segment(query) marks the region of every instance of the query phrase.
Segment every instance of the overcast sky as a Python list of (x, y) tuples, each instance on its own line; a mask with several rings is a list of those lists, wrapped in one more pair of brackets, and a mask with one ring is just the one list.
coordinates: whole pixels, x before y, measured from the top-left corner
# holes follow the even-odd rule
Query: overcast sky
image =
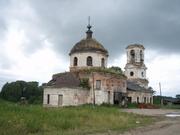
[(139, 43), (145, 45), (145, 63), (148, 68), (147, 75), (151, 86), (159, 93), (158, 83), (161, 82), (163, 95), (174, 96), (180, 93), (180, 7), (180, 0), (95, 0), (24, 0), (20, 1), (16, 0), (0, 0), (0, 88), (5, 82), (9, 82), (21, 79), (22, 80), (31, 81), (48, 82), (51, 78), (52, 74), (69, 70), (69, 56), (68, 54), (75, 43), (85, 37), (88, 16), (91, 16), (91, 21), (93, 33), (93, 37), (103, 44), (105, 48), (109, 50), (109, 66), (119, 66), (124, 69), (126, 62), (125, 47), (132, 43)]

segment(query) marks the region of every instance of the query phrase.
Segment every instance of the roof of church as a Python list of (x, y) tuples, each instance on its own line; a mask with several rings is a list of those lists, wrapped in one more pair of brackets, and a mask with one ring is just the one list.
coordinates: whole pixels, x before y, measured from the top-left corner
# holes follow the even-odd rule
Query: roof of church
[(74, 47), (72, 49), (70, 53), (70, 55), (77, 52), (96, 52), (98, 51), (104, 53), (108, 55), (108, 51), (103, 47), (104, 46), (99, 43), (99, 42), (92, 38), (85, 38), (87, 39), (82, 39), (80, 42), (76, 43)]
[(78, 52), (100, 52), (106, 54), (104, 55), (108, 55), (108, 51), (104, 48), (102, 44), (97, 41), (96, 39), (92, 38), (92, 34), (93, 32), (89, 29), (91, 29), (91, 25), (89, 24), (87, 27), (88, 29), (86, 33), (87, 35), (85, 39), (83, 39), (74, 45), (74, 46), (71, 50), (69, 54), (71, 55), (72, 54)]
[(78, 87), (80, 85), (80, 81), (78, 77), (74, 74), (71, 72), (64, 72), (66, 73), (61, 73), (53, 75), (52, 80), (49, 81), (46, 86), (51, 86), (60, 88), (61, 87)]
[(131, 44), (126, 47), (126, 49), (131, 49), (136, 47), (140, 48), (145, 49), (143, 45), (141, 44), (134, 43), (136, 44)]
[(148, 88), (149, 89), (142, 87), (136, 83), (132, 81), (127, 81), (127, 89), (132, 91), (136, 91), (143, 92), (141, 91), (146, 92), (153, 92), (153, 90), (152, 90)]

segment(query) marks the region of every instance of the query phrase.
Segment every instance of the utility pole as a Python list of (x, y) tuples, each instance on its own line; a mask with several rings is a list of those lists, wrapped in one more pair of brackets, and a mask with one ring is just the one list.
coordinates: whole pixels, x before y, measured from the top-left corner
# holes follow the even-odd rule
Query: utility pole
[(93, 91), (93, 105), (95, 108), (95, 96), (94, 83), (94, 73), (92, 72), (93, 85), (92, 89)]
[(159, 82), (160, 95), (160, 104), (163, 105), (163, 101), (161, 88), (161, 83)]

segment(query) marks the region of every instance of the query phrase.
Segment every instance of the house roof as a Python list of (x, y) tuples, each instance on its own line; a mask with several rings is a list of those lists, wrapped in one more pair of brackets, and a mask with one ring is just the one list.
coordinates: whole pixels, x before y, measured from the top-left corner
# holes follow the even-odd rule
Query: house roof
[(135, 91), (139, 92), (137, 91), (142, 92), (152, 92), (154, 91), (149, 88), (148, 89), (143, 87), (136, 83), (132, 81), (127, 81), (127, 89), (131, 91)]
[(80, 79), (77, 77), (79, 76), (77, 76), (71, 72), (64, 72), (66, 73), (61, 73), (53, 75), (52, 80), (49, 81), (46, 86), (51, 86), (60, 88), (61, 87), (78, 87), (80, 84)]

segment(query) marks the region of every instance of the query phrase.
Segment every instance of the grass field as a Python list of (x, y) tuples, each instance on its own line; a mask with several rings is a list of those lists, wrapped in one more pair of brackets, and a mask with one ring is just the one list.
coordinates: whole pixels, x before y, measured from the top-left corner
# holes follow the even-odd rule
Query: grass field
[[(119, 108), (113, 107), (97, 106), (93, 108), (91, 105), (82, 106), (78, 107), (54, 108), (44, 108), (39, 105), (30, 105), (22, 106), (17, 104), (6, 102), (0, 99), (0, 135), (73, 135), (81, 135), (100, 132), (105, 132), (109, 130), (115, 131), (119, 131), (119, 132), (123, 131), (140, 126), (152, 123), (153, 119), (150, 117), (141, 116), (133, 114), (128, 114), (124, 112), (121, 112)], [(135, 122), (137, 121), (141, 122), (138, 124)]]

